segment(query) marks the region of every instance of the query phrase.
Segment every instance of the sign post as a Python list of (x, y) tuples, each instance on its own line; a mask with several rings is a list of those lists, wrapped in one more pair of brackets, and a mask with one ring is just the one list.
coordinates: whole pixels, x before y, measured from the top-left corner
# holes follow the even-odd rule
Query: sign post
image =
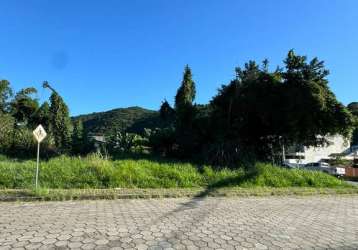
[(38, 125), (38, 126), (33, 132), (33, 134), (35, 138), (38, 143), (37, 150), (37, 158), (36, 171), (35, 186), (36, 190), (38, 186), (38, 182), (39, 164), (40, 146), (40, 143), (44, 140), (47, 135), (47, 134), (42, 125)]

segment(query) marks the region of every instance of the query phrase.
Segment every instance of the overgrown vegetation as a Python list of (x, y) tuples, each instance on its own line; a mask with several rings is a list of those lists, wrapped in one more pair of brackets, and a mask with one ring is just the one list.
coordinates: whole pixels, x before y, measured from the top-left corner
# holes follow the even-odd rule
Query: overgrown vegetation
[[(247, 171), (242, 168), (234, 170), (226, 169), (216, 170), (210, 166), (199, 166), (189, 163), (179, 163), (174, 161), (138, 160), (108, 160), (96, 154), (85, 157), (73, 157), (61, 156), (42, 163), (40, 169), (40, 186), (44, 188), (165, 188), (184, 188), (203, 187), (212, 189), (224, 187), (335, 187), (348, 187), (348, 185), (336, 178), (320, 172), (300, 170), (289, 170), (262, 163), (258, 163)], [(36, 162), (31, 160), (23, 161), (11, 160), (3, 158), (0, 162), (0, 188), (33, 188)]]

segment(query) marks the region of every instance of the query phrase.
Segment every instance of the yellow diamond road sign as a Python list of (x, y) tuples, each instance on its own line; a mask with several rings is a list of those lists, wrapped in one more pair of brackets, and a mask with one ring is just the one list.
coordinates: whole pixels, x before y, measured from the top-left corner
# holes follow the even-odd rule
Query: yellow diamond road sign
[(45, 130), (42, 126), (43, 125), (39, 125), (33, 132), (33, 134), (35, 138), (38, 142), (39, 143), (44, 140), (47, 135), (47, 134)]

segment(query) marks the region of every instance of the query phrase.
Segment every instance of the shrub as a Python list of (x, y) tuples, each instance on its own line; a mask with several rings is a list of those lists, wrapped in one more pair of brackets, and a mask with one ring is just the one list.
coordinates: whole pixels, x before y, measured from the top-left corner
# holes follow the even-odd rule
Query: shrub
[(305, 170), (299, 169), (287, 169), (274, 166), (267, 164), (260, 163), (256, 164), (257, 174), (254, 178), (247, 180), (242, 186), (258, 186), (265, 187), (263, 186), (276, 187), (334, 187), (345, 186), (346, 184), (340, 180), (334, 177), (329, 175), (322, 172)]

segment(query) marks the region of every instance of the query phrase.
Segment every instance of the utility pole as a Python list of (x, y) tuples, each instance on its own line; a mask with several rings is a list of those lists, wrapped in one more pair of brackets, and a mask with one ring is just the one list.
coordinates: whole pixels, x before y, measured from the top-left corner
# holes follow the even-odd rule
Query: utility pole
[(285, 153), (285, 149), (284, 140), (281, 141), (282, 147), (282, 164), (284, 164), (286, 160)]

